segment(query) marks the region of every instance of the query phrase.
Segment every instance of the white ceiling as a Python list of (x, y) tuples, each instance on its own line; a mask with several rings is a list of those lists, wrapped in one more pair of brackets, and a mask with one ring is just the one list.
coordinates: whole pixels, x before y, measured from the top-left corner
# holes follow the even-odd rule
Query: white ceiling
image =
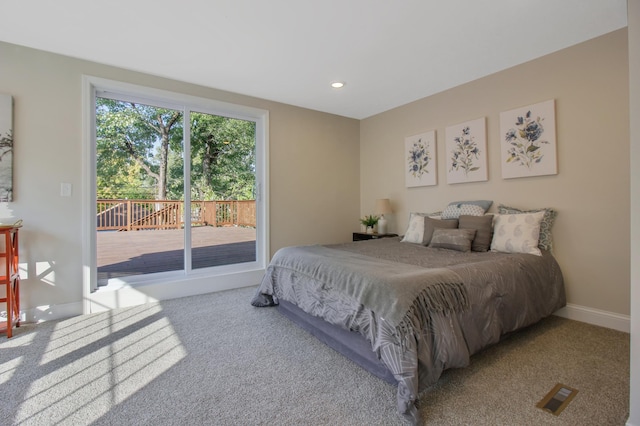
[[(626, 26), (626, 0), (268, 0), (122, 0), (100, 1), (76, 0), (7, 1), (0, 2), (0, 40), (137, 71), (354, 118), (362, 119)], [(345, 87), (337, 91), (328, 85), (335, 80), (346, 81)]]

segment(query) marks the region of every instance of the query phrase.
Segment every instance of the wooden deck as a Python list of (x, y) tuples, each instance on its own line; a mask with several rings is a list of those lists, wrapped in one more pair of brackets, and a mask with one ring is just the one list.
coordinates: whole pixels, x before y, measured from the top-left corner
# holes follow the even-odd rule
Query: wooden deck
[[(182, 230), (148, 230), (144, 231), (116, 232), (97, 232), (97, 257), (98, 285), (106, 285), (109, 278), (179, 270), (184, 269), (184, 235)], [(254, 261), (256, 260), (256, 232), (254, 228), (232, 227), (216, 227), (205, 226), (192, 228), (192, 268), (197, 269), (207, 267)]]

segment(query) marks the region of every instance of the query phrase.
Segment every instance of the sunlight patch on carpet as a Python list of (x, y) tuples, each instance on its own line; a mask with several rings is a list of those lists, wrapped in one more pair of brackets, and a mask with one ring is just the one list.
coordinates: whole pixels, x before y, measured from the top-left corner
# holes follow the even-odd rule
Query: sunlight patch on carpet
[(106, 414), (110, 409), (123, 402), (185, 358), (187, 354), (169, 319), (164, 316), (160, 306), (152, 305), (82, 316), (58, 323), (42, 356), (35, 380), (30, 383), (15, 419), (15, 424), (90, 424)]

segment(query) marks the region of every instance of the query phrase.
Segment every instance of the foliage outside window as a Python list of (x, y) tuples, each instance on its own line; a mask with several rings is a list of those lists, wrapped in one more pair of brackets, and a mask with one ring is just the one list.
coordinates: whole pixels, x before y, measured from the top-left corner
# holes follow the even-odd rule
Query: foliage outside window
[[(183, 112), (176, 110), (166, 109), (145, 105), (102, 98), (96, 100), (97, 180), (97, 199), (143, 199), (176, 200), (183, 199)], [(191, 149), (191, 198), (199, 200), (250, 200), (255, 198), (255, 122), (240, 120), (203, 113), (192, 113), (190, 117)]]

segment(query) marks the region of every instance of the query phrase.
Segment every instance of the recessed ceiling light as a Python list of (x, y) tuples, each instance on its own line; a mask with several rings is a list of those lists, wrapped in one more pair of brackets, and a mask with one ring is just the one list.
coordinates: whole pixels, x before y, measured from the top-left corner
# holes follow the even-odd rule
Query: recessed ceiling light
[(338, 88), (342, 88), (345, 84), (345, 82), (339, 81), (335, 81), (331, 83), (331, 87), (338, 89)]

